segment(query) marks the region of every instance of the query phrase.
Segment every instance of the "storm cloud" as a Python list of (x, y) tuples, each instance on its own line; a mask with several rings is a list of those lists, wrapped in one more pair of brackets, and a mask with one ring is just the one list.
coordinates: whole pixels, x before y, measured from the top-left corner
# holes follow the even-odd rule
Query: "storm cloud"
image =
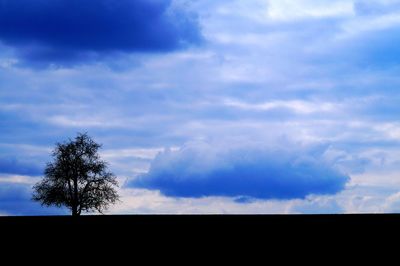
[(147, 52), (167, 52), (183, 48), (191, 44), (199, 43), (202, 39), (200, 31), (195, 15), (191, 14), (170, 0), (122, 0), (118, 1), (102, 0), (88, 0), (83, 2), (78, 0), (42, 0), (38, 1), (22, 0), (6, 0), (0, 2), (0, 41), (6, 45), (15, 48), (17, 54), (21, 60), (33, 63), (43, 62), (52, 63), (71, 63), (94, 59), (114, 53)]
[(199, 145), (190, 145), (177, 151), (166, 151), (158, 155), (153, 162), (149, 172), (131, 181), (127, 186), (159, 190), (166, 196), (179, 197), (199, 197), (216, 196), (237, 197), (241, 203), (243, 198), (268, 199), (289, 199), (304, 198), (311, 194), (334, 194), (341, 191), (349, 179), (346, 175), (339, 172), (333, 166), (319, 158), (321, 151), (305, 150), (291, 151), (283, 149), (275, 150), (270, 150), (255, 148), (236, 148), (216, 149), (212, 145), (203, 144)]

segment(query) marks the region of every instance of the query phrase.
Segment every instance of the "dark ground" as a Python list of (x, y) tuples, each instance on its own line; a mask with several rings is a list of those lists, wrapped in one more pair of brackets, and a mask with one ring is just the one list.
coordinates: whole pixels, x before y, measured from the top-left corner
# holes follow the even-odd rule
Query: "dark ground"
[(385, 233), (398, 234), (400, 230), (400, 214), (357, 214), (353, 215), (105, 215), (83, 216), (78, 217), (62, 216), (16, 217), (0, 217), (0, 233), (23, 233), (32, 234), (41, 233), (45, 234), (58, 231), (73, 232), (81, 231), (87, 233), (99, 231), (105, 234), (139, 235), (143, 233), (151, 235), (178, 235), (185, 234), (202, 236), (214, 233), (220, 235), (228, 236), (233, 235), (294, 235), (314, 235), (318, 237), (318, 234), (329, 235), (333, 236), (346, 233), (361, 236), (371, 234), (380, 234)]
[(192, 261), (201, 261), (212, 265), (209, 255), (218, 256), (221, 260), (245, 256), (245, 260), (255, 257), (277, 257), (281, 260), (302, 258), (302, 262), (309, 259), (318, 260), (322, 255), (321, 266), (348, 255), (366, 259), (377, 254), (377, 249), (382, 249), (388, 254), (397, 254), (398, 244), (400, 237), (400, 214), (384, 214), (382, 215), (205, 215), (124, 215), (87, 216), (75, 217), (65, 216), (43, 217), (0, 217), (0, 240), (6, 250), (2, 249), (2, 255), (7, 254), (7, 249), (17, 251), (19, 255), (15, 258), (24, 257), (22, 250), (35, 250), (34, 255), (44, 259), (49, 254), (56, 254), (66, 259), (72, 259), (70, 252), (100, 261), (105, 257), (117, 258), (122, 257), (132, 259), (144, 258), (148, 261), (177, 257), (186, 262), (184, 258), (190, 256)]

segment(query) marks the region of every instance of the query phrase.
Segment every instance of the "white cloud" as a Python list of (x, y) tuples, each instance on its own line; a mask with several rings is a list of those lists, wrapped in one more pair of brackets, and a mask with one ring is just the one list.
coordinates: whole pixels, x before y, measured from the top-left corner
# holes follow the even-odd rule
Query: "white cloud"
[(102, 152), (102, 156), (107, 159), (119, 158), (128, 157), (134, 157), (144, 159), (150, 159), (148, 160), (154, 159), (155, 156), (160, 152), (164, 151), (164, 148), (145, 148), (147, 149), (141, 148), (131, 148), (129, 149), (119, 149), (111, 150), (109, 149)]
[(376, 130), (383, 133), (384, 134), (386, 138), (400, 141), (400, 123), (394, 122), (390, 123), (380, 123), (375, 125), (374, 128)]
[(388, 197), (383, 205), (385, 212), (394, 213), (400, 213), (400, 192), (398, 192)]
[(268, 13), (268, 17), (273, 20), (284, 21), (288, 21), (301, 19), (314, 18), (346, 17), (352, 16), (354, 15), (353, 2), (350, 0), (338, 0), (334, 1), (320, 0), (270, 0), (269, 3)]
[(238, 100), (228, 99), (224, 101), (224, 105), (238, 108), (247, 110), (262, 111), (270, 110), (279, 108), (283, 108), (291, 110), (297, 113), (304, 114), (309, 114), (317, 112), (327, 112), (332, 111), (339, 107), (339, 104), (326, 102), (315, 102), (296, 100), (281, 101), (277, 100), (278, 101), (272, 101), (261, 103), (248, 103)]
[(159, 192), (140, 189), (123, 189), (121, 193), (122, 202), (109, 210), (109, 213), (142, 214), (258, 214), (279, 214), (286, 213), (290, 210), (291, 202), (289, 201), (256, 201), (245, 204), (234, 202), (231, 198), (217, 197), (212, 197), (197, 199), (178, 199), (162, 196)]
[(12, 183), (21, 184), (32, 185), (38, 181), (40, 179), (37, 177), (26, 176), (20, 175), (12, 175), (0, 174), (0, 186), (2, 182), (3, 183)]
[(70, 117), (63, 115), (56, 115), (48, 118), (49, 123), (59, 126), (67, 127), (80, 128), (96, 127), (99, 128), (120, 127), (124, 127), (128, 125), (127, 124), (121, 121), (116, 120), (112, 119), (108, 119), (104, 117), (96, 117), (92, 116), (84, 117)]
[(338, 39), (342, 39), (347, 38), (354, 37), (358, 35), (372, 33), (375, 31), (385, 30), (386, 29), (396, 27), (400, 25), (400, 14), (390, 14), (386, 15), (371, 17), (360, 17), (353, 20), (345, 21), (342, 25), (343, 32), (337, 36)]

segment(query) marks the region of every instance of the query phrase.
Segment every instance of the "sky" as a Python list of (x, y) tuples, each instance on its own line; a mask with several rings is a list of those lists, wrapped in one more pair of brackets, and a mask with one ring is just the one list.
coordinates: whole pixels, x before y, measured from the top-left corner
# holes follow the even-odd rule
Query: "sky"
[(179, 214), (216, 213), (220, 214), (377, 213), (391, 213), (400, 211), (400, 18), (400, 0), (85, 0), (0, 0), (0, 215), (43, 215), (68, 213), (64, 209), (44, 208), (30, 200), (33, 185), (40, 180), (55, 144), (75, 137), (78, 132), (87, 132), (94, 140), (103, 145), (100, 154), (118, 178), (121, 201), (108, 210), (108, 214)]

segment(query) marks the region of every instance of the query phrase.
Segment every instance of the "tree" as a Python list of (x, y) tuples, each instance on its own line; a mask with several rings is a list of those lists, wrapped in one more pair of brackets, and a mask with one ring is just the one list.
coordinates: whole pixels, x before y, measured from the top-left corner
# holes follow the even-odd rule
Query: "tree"
[(71, 210), (73, 216), (78, 216), (83, 212), (88, 212), (97, 211), (101, 213), (111, 205), (117, 202), (119, 197), (115, 188), (118, 184), (114, 175), (107, 170), (107, 163), (101, 160), (97, 150), (102, 146), (95, 142), (86, 134), (78, 133), (76, 138), (63, 143), (57, 143), (52, 155), (55, 161), (47, 163), (44, 173), (44, 178), (35, 185), (32, 199), (39, 202), (45, 206), (53, 206), (60, 207), (65, 206)]

